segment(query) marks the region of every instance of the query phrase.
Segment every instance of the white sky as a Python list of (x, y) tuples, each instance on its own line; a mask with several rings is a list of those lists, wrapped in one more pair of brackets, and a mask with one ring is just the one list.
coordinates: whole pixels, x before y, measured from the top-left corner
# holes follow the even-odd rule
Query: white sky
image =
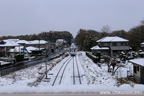
[(142, 19), (143, 21), (144, 17), (144, 0), (0, 0), (0, 36), (15, 35), (37, 34), (44, 31), (48, 31), (52, 30), (57, 31), (65, 31), (63, 30), (69, 31), (75, 36), (80, 28), (85, 29), (91, 29), (95, 30), (100, 31), (103, 26), (108, 25), (110, 26), (112, 31), (115, 30), (119, 30), (123, 29), (127, 31), (131, 28), (139, 24)]

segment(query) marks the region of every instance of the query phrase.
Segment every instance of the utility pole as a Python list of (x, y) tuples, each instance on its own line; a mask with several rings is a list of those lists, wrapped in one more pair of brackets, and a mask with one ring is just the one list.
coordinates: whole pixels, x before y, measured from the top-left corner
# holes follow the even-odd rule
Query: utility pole
[(46, 74), (46, 78), (44, 79), (47, 79), (47, 61), (45, 61), (46, 72), (45, 70)]
[(5, 58), (7, 56), (6, 53), (6, 45), (5, 48)]
[(47, 58), (49, 57), (45, 56), (45, 68), (46, 66), (45, 70), (46, 78), (44, 79), (47, 79)]
[(39, 52), (40, 50), (40, 38), (39, 40)]

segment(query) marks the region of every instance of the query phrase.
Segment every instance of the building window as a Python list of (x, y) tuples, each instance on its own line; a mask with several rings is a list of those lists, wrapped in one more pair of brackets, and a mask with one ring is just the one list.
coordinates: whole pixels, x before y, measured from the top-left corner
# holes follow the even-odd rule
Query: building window
[(121, 43), (117, 43), (117, 46), (121, 46)]
[(112, 43), (113, 46), (117, 46), (117, 43)]
[(124, 46), (124, 43), (121, 43), (121, 46)]
[(136, 68), (136, 66), (134, 66), (134, 73), (137, 73)]
[(109, 46), (109, 43), (104, 43), (104, 46)]
[(107, 43), (104, 43), (104, 46), (107, 46)]
[(137, 71), (139, 71), (139, 66), (137, 66)]

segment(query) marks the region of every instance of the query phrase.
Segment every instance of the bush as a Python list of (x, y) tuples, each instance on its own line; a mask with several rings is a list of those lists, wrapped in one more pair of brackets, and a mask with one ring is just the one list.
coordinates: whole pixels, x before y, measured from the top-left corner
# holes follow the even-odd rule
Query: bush
[(116, 63), (120, 63), (120, 61), (116, 61)]
[(24, 60), (24, 55), (17, 55), (15, 56), (16, 62), (20, 62)]
[(140, 54), (138, 55), (142, 58), (144, 58), (144, 54)]
[(86, 52), (86, 55), (91, 59), (93, 59), (91, 60), (95, 63), (100, 62), (100, 54), (97, 54), (99, 55), (95, 57)]
[(131, 87), (134, 87), (134, 83), (132, 82), (127, 78), (118, 78), (117, 81), (116, 86), (118, 86), (118, 87), (124, 84), (130, 84)]

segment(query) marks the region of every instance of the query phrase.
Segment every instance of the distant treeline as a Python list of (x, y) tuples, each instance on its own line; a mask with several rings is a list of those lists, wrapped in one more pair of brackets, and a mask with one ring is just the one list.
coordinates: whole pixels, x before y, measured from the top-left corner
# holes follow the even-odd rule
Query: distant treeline
[(89, 30), (81, 29), (79, 30), (77, 35), (76, 38), (76, 42), (79, 48), (79, 50), (82, 50), (89, 51), (91, 47), (95, 46), (97, 44), (96, 41), (106, 36), (118, 36), (129, 40), (129, 44), (132, 48), (134, 50), (139, 50), (140, 48), (140, 43), (144, 42), (144, 23), (142, 24), (137, 26), (131, 29), (127, 32), (124, 30), (119, 30), (110, 32), (109, 27), (107, 26), (102, 29), (102, 32), (100, 32), (93, 30)]
[(3, 39), (13, 39), (28, 40), (28, 41), (35, 40), (40, 40), (38, 39), (42, 40), (45, 40), (50, 42), (54, 42), (58, 39), (62, 39), (66, 40), (70, 45), (71, 43), (71, 39), (73, 39), (73, 37), (71, 33), (67, 31), (51, 31), (47, 32), (42, 32), (38, 34), (27, 35), (13, 36), (4, 36), (0, 38)]

